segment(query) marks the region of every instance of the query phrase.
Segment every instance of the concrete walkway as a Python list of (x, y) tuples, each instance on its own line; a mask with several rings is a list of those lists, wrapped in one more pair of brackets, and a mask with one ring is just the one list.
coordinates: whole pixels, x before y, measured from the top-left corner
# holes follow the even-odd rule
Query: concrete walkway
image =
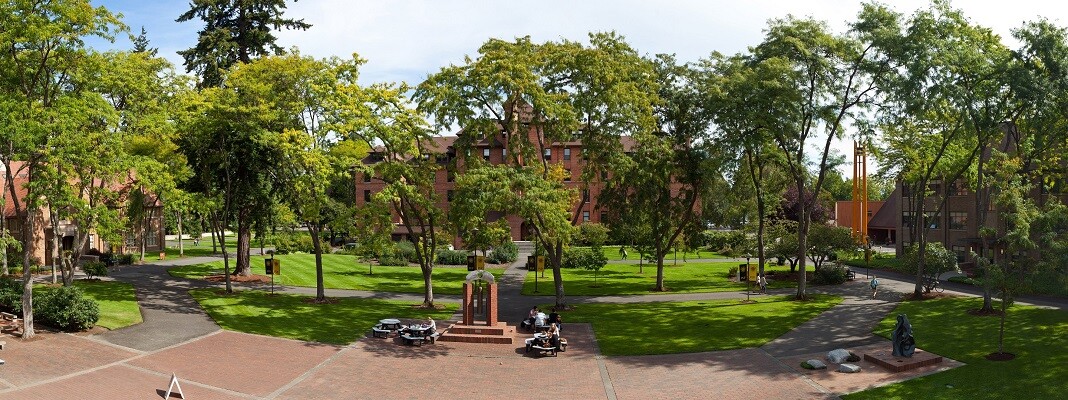
[(188, 265), (214, 261), (214, 257), (198, 257), (171, 261), (162, 261), (155, 264), (120, 266), (109, 271), (110, 278), (133, 284), (142, 313), (143, 322), (129, 327), (103, 333), (95, 337), (113, 344), (141, 351), (154, 351), (209, 334), (220, 329), (188, 293), (189, 289), (215, 287), (211, 282), (173, 278), (166, 271), (167, 266)]

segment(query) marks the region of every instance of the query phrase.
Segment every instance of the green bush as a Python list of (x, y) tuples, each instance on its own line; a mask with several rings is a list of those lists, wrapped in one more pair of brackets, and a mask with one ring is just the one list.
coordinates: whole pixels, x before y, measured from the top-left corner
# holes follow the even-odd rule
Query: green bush
[(832, 285), (845, 283), (846, 279), (846, 273), (845, 268), (835, 265), (837, 266), (826, 266), (815, 271), (813, 280), (815, 284), (828, 284)]
[(0, 307), (13, 313), (18, 314), (22, 314), (22, 303), (23, 285), (21, 281), (9, 277), (0, 278)]
[(950, 282), (960, 283), (977, 286), (981, 286), (981, 282), (979, 280), (965, 276), (955, 276), (948, 278), (949, 283)]
[(305, 253), (314, 253), (314, 245), (310, 236), (306, 234), (292, 234), (288, 235), (279, 235), (274, 238), (274, 242), (276, 254)]
[(399, 241), (394, 244), (393, 253), (394, 257), (398, 257), (407, 260), (408, 262), (417, 263), (419, 262), (416, 251), (415, 245), (408, 241)]
[(378, 258), (379, 265), (386, 266), (408, 266), (409, 264), (407, 260), (403, 258), (398, 257), (394, 255), (386, 255)]
[(588, 248), (576, 248), (572, 247), (565, 250), (561, 264), (562, 268), (572, 268), (595, 269), (604, 266), (608, 262), (603, 252), (596, 252)]
[(435, 263), (441, 265), (467, 265), (467, 258), (470, 253), (466, 251), (458, 250), (452, 250), (442, 249), (437, 252), (435, 260)]
[(742, 231), (715, 231), (709, 230), (702, 233), (702, 239), (705, 245), (712, 251), (721, 253), (728, 252), (739, 251), (745, 247), (746, 237)]
[(729, 268), (727, 276), (729, 279), (734, 278), (738, 276), (739, 269), (740, 268), (735, 266)]
[(101, 262), (87, 262), (81, 267), (89, 279), (93, 279), (95, 277), (103, 276), (107, 276), (108, 272), (107, 268), (105, 264)]
[(84, 296), (80, 289), (72, 287), (58, 287), (40, 291), (34, 300), (34, 316), (47, 324), (66, 331), (79, 331), (88, 329), (95, 325), (99, 318), (99, 308), (95, 301)]
[(518, 258), (518, 248), (515, 243), (509, 240), (494, 248), (492, 252), (487, 259), (487, 261), (496, 264), (509, 264), (515, 262)]

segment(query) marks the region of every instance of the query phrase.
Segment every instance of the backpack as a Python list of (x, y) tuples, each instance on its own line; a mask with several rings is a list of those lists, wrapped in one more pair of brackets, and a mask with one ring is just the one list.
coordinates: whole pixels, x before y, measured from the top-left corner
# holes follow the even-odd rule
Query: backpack
[(873, 289), (875, 289), (878, 285), (879, 284), (877, 279), (873, 278), (870, 283), (870, 287)]

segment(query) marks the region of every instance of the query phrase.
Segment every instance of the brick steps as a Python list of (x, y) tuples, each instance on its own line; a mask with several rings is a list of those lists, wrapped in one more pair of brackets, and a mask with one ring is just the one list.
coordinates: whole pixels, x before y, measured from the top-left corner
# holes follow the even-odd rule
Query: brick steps
[(510, 326), (505, 323), (499, 323), (494, 326), (489, 326), (482, 324), (471, 325), (453, 324), (436, 340), (450, 342), (484, 343), (501, 344), (511, 344), (515, 342), (515, 327)]
[(495, 344), (513, 344), (515, 341), (513, 337), (509, 336), (492, 336), (468, 334), (462, 334), (447, 332), (438, 337), (437, 341), (450, 342), (480, 343)]

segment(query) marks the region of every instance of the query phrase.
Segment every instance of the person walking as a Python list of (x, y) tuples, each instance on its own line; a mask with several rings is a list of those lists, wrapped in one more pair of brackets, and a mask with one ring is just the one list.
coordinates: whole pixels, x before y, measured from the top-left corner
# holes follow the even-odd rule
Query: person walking
[(626, 260), (628, 255), (627, 254), (627, 250), (626, 252), (625, 246), (621, 246), (619, 251), (622, 260)]
[(758, 278), (758, 283), (760, 288), (760, 292), (763, 294), (767, 294), (767, 282), (765, 274), (761, 274)]
[(876, 276), (873, 276), (870, 282), (870, 287), (872, 291), (872, 299), (876, 299), (877, 289), (879, 284), (878, 280)]

